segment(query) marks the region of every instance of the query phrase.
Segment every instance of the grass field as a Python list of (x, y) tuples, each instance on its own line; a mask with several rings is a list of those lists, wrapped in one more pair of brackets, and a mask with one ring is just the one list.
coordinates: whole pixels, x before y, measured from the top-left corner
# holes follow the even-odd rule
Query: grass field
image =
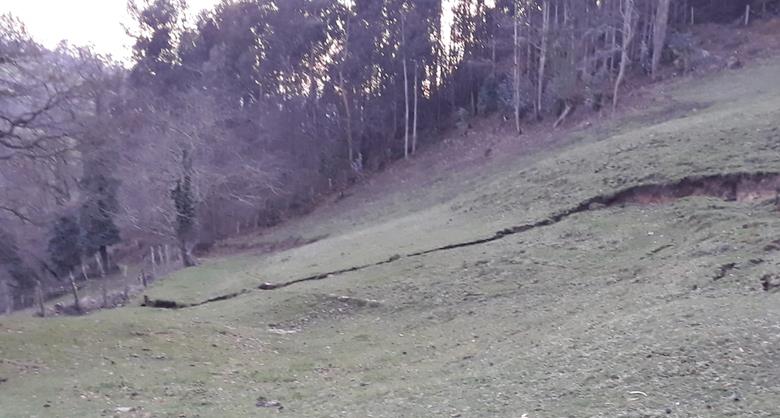
[[(742, 70), (661, 85), (653, 102), (618, 119), (569, 134), (555, 145), (531, 155), (509, 156), (494, 164), (435, 173), (422, 189), (399, 185), (380, 194), (364, 191), (253, 239), (272, 242), (297, 237), (319, 241), (265, 256), (250, 251), (207, 261), (200, 267), (181, 271), (155, 284), (146, 295), (188, 305), (247, 290), (235, 298), (180, 310), (132, 307), (100, 312), (86, 317), (38, 319), (23, 315), (0, 317), (0, 417), (235, 417), (279, 416), (324, 417), (661, 417), (780, 416), (780, 292), (763, 292), (760, 279), (780, 270), (780, 217), (773, 202), (764, 200), (729, 202), (711, 197), (692, 197), (650, 206), (615, 206), (577, 213), (556, 223), (488, 243), (411, 257), (407, 254), (491, 236), (504, 228), (541, 221), (591, 198), (640, 184), (669, 182), (689, 176), (780, 170), (780, 60), (770, 60)], [(251, 290), (263, 283), (281, 283), (317, 274), (381, 262), (392, 258), (392, 262), (270, 291)]]

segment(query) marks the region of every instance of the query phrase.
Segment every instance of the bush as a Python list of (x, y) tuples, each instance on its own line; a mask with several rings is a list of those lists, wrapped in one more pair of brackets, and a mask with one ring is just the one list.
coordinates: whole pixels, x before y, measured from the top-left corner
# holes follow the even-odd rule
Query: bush
[(584, 93), (584, 102), (587, 107), (594, 111), (598, 111), (607, 103), (612, 99), (612, 85), (610, 81), (608, 72), (603, 68), (596, 72), (585, 84)]
[[(501, 81), (498, 87), (498, 91), (499, 110), (504, 116), (509, 117), (514, 115), (514, 107), (515, 91), (514, 80), (509, 77), (504, 77)], [(522, 116), (533, 110), (533, 100), (534, 90), (533, 86), (527, 77), (521, 77), (519, 94), (520, 114)]]
[(685, 73), (699, 69), (705, 69), (718, 66), (718, 60), (708, 51), (700, 47), (700, 42), (693, 34), (689, 33), (674, 32), (669, 35), (667, 58), (672, 62), (678, 71)]
[(496, 77), (491, 75), (485, 79), (480, 88), (478, 98), (477, 109), (479, 114), (486, 115), (496, 112), (499, 108), (499, 85)]
[(578, 79), (576, 65), (566, 55), (561, 56), (555, 56), (551, 62), (552, 76), (547, 88), (543, 108), (544, 111), (559, 114), (566, 105), (571, 105), (582, 102), (584, 94), (582, 87)]

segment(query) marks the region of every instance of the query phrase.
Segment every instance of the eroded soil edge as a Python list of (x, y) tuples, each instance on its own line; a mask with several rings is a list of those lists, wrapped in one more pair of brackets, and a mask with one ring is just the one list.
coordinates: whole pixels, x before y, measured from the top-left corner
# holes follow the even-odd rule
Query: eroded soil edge
[(780, 172), (754, 172), (752, 173), (733, 173), (686, 177), (674, 182), (646, 184), (629, 187), (609, 194), (601, 195), (585, 200), (577, 205), (539, 221), (508, 228), (495, 232), (492, 236), (448, 245), (404, 255), (395, 255), (384, 261), (356, 266), (279, 283), (264, 283), (254, 289), (246, 289), (193, 304), (185, 304), (174, 301), (149, 298), (145, 296), (143, 306), (161, 308), (176, 309), (193, 307), (215, 302), (231, 299), (254, 290), (274, 290), (305, 282), (320, 280), (347, 273), (395, 262), (403, 258), (413, 258), (438, 252), (485, 244), (534, 229), (556, 224), (571, 216), (582, 212), (593, 211), (615, 206), (664, 204), (680, 199), (693, 196), (705, 196), (718, 198), (727, 201), (753, 201), (772, 198), (778, 203), (778, 193), (780, 193)]

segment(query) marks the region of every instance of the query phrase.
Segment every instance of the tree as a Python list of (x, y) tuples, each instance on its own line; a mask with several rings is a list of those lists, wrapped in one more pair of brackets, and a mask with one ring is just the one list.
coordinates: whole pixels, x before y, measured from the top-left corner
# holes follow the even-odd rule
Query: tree
[(548, 47), (550, 27), (551, 11), (549, 0), (544, 0), (542, 6), (542, 20), (541, 37), (539, 49), (539, 59), (537, 85), (536, 118), (539, 119), (542, 110), (543, 102), (544, 83), (547, 60), (548, 52)]
[(658, 71), (665, 43), (669, 18), (670, 0), (658, 0), (654, 29), (653, 30), (653, 44), (652, 67), (651, 69), (653, 78), (657, 78), (658, 74)]
[(131, 34), (135, 40), (133, 47), (133, 53), (136, 64), (131, 73), (131, 79), (137, 85), (148, 85), (152, 82), (163, 95), (172, 87), (177, 86), (182, 79), (170, 70), (175, 67), (177, 59), (176, 48), (176, 42), (183, 30), (184, 11), (186, 7), (186, 0), (142, 0), (141, 5), (135, 0), (128, 0), (128, 11), (138, 24), (138, 32)]
[(414, 91), (413, 98), (413, 112), (414, 116), (413, 120), (412, 137), (412, 142), (411, 151), (413, 155), (416, 151), (417, 147), (418, 130), (419, 112), (418, 99), (420, 87), (418, 84), (419, 68), (418, 62), (415, 62), (414, 69), (414, 78), (413, 87)]
[(182, 178), (176, 182), (176, 186), (171, 192), (171, 197), (174, 203), (176, 211), (176, 235), (178, 239), (182, 260), (185, 267), (190, 267), (195, 265), (188, 246), (195, 232), (196, 224), (196, 212), (194, 195), (192, 189), (192, 164), (191, 157), (187, 151), (183, 151), (182, 156), (182, 163), (183, 171)]
[(621, 12), (623, 21), (621, 55), (618, 74), (614, 87), (613, 98), (613, 111), (616, 111), (619, 98), (619, 90), (625, 76), (625, 73), (630, 61), (629, 49), (634, 36), (634, 25), (635, 19), (634, 12), (635, 0), (622, 0)]
[(46, 221), (45, 216), (48, 207), (40, 202), (29, 204), (38, 199), (60, 203), (69, 200), (70, 178), (67, 173), (71, 168), (75, 159), (74, 151), (79, 141), (72, 134), (76, 127), (75, 104), (81, 96), (80, 80), (69, 72), (77, 62), (62, 51), (47, 51), (30, 38), (21, 22), (7, 15), (1, 15), (0, 20), (0, 165), (0, 196), (0, 216), (9, 216), (25, 224), (43, 225)]
[(404, 158), (408, 160), (409, 152), (409, 146), (410, 142), (409, 139), (410, 109), (409, 86), (407, 63), (406, 19), (406, 16), (401, 16), (401, 37), (402, 61), (403, 73), (404, 95), (404, 107), (405, 111), (404, 116)]
[(14, 293), (17, 299), (21, 296), (32, 292), (32, 291), (40, 281), (39, 277), (35, 272), (23, 258), (15, 236), (0, 224), (0, 268), (4, 269), (8, 275), (16, 284), (11, 286), (14, 288)]
[(59, 218), (52, 228), (47, 250), (50, 259), (57, 273), (61, 276), (67, 275), (81, 263), (83, 253), (82, 249), (81, 234), (81, 228), (76, 218), (72, 216), (65, 215)]
[(98, 253), (105, 269), (109, 269), (108, 247), (120, 242), (120, 232), (114, 221), (114, 217), (119, 209), (117, 193), (120, 182), (110, 175), (105, 161), (95, 160), (87, 160), (84, 166), (84, 174), (81, 181), (81, 185), (85, 195), (85, 199), (80, 209), (80, 223), (83, 230), (82, 243), (85, 257)]
[(56, 57), (44, 50), (30, 39), (22, 23), (7, 15), (0, 15), (0, 161), (7, 161), (20, 158), (33, 159), (45, 159), (55, 157), (72, 149), (73, 143), (67, 136), (68, 128), (73, 120), (72, 112), (68, 111), (69, 100), (77, 94), (78, 86), (74, 79), (63, 74), (59, 65), (50, 65)]
[(521, 89), (520, 91), (521, 81), (520, 52), (519, 17), (518, 6), (518, 0), (513, 0), (513, 14), (512, 18), (513, 26), (513, 71), (513, 113), (516, 132), (519, 136), (522, 132), (520, 121), (520, 110), (521, 103), (520, 99)]

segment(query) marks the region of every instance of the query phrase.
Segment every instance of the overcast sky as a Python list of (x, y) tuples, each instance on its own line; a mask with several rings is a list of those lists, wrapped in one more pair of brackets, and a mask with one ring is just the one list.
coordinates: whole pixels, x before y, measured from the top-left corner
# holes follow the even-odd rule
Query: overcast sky
[[(0, 0), (0, 14), (10, 13), (23, 21), (34, 39), (49, 48), (54, 48), (63, 39), (74, 45), (81, 46), (92, 45), (98, 53), (109, 54), (121, 61), (128, 62), (130, 58), (132, 41), (125, 32), (122, 24), (132, 26), (132, 20), (127, 11), (127, 0)], [(194, 16), (204, 9), (211, 8), (221, 0), (187, 0), (190, 7), (190, 16)], [(449, 26), (452, 22), (452, 14), (444, 12), (443, 21), (445, 40), (449, 37)], [(445, 12), (451, 8), (452, 0), (444, 0)], [(487, 0), (486, 4), (492, 5), (494, 0)]]
[[(93, 45), (98, 52), (111, 54), (117, 59), (125, 60), (129, 58), (131, 42), (122, 26), (131, 22), (126, 5), (126, 0), (0, 0), (0, 14), (10, 13), (19, 18), (24, 22), (32, 36), (46, 47), (54, 47), (63, 39), (74, 45)], [(188, 0), (193, 15), (205, 8), (210, 8), (220, 0)]]

